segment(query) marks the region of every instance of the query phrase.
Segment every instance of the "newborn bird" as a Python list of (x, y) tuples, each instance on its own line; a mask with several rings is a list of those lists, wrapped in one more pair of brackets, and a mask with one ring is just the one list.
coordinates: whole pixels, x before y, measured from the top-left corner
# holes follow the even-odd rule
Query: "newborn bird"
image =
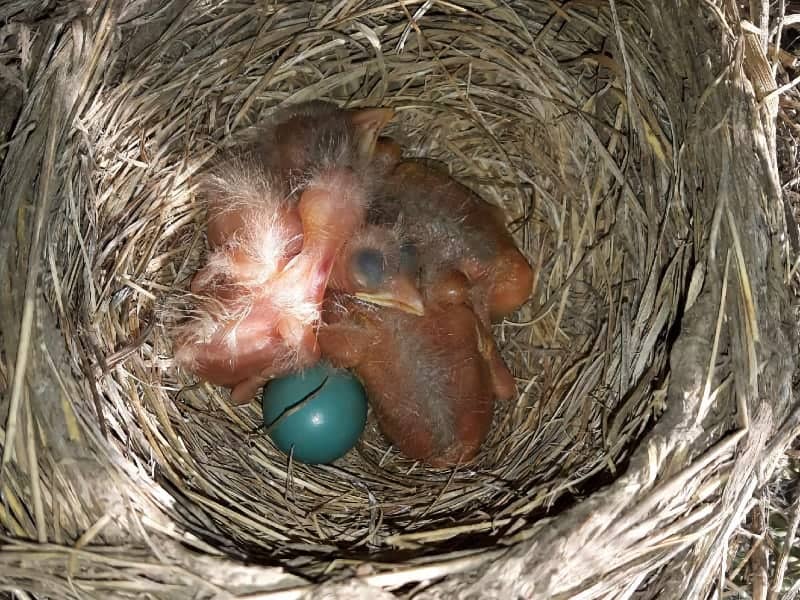
[(352, 369), (364, 384), (380, 428), (386, 437), (405, 455), (437, 467), (445, 467), (472, 460), (487, 434), (492, 421), (495, 393), (492, 373), (493, 341), (470, 308), (458, 299), (466, 295), (466, 281), (459, 282), (458, 276), (426, 289), (425, 316), (414, 316), (396, 308), (377, 308), (346, 295), (334, 295), (329, 298), (318, 338), (323, 355), (336, 366)]
[(465, 304), (478, 316), (482, 355), (489, 365), (495, 395), (499, 399), (511, 398), (516, 391), (514, 379), (501, 357), (490, 331), (491, 322), (512, 312), (527, 300), (531, 292), (533, 271), (504, 225), (502, 211), (486, 202), (443, 172), (418, 162), (401, 162), (386, 178), (386, 183), (376, 195), (368, 213), (368, 220), (378, 225), (400, 228), (404, 238), (417, 249), (426, 302), (457, 304)]
[(504, 224), (502, 211), (484, 201), (474, 193), (444, 173), (418, 162), (403, 162), (396, 167), (388, 178), (384, 192), (371, 206), (368, 219), (376, 223), (402, 223), (405, 233), (439, 270), (456, 269), (469, 279), (471, 304), (486, 325), (518, 309), (529, 297), (532, 291), (533, 273), (531, 266), (516, 246)]
[[(465, 275), (456, 271), (444, 272), (420, 262), (432, 258), (420, 254), (415, 246), (404, 240), (403, 226), (398, 224), (391, 228), (384, 226), (368, 227), (345, 248), (350, 258), (337, 262), (330, 286), (350, 290), (351, 294), (333, 293), (328, 296), (318, 339), (322, 354), (337, 367), (353, 369), (364, 384), (380, 428), (389, 440), (407, 456), (441, 468), (472, 459), (489, 431), (495, 398), (508, 398), (515, 392), (514, 380), (501, 358), (491, 335), (468, 305), (469, 283)], [(421, 298), (413, 286), (420, 280), (424, 294)]]
[(206, 265), (195, 275), (190, 288), (197, 297), (196, 315), (181, 327), (176, 337), (175, 361), (208, 382), (232, 388), (231, 399), (234, 404), (246, 403), (269, 378), (313, 364), (319, 357), (314, 328), (318, 324), (322, 301), (332, 269), (343, 246), (363, 224), (375, 176), (395, 165), (393, 145), (378, 142), (379, 133), (393, 115), (392, 109), (342, 110), (332, 104), (314, 101), (288, 108), (258, 130), (256, 139), (221, 162), (203, 185), (208, 207), (208, 238), (210, 250)]

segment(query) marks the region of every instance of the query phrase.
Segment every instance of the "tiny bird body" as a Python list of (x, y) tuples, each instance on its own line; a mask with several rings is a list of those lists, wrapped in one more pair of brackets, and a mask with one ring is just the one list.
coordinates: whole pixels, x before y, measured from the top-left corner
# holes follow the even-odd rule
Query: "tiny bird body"
[(319, 357), (314, 328), (318, 325), (322, 301), (332, 269), (343, 246), (363, 225), (376, 174), (391, 166), (393, 147), (378, 143), (378, 135), (394, 113), (389, 109), (344, 110), (325, 102), (307, 102), (279, 112), (267, 125), (257, 129), (254, 141), (234, 151), (218, 164), (203, 186), (208, 212), (207, 234), (210, 250), (205, 266), (198, 271), (190, 286), (196, 297), (196, 313), (180, 329), (176, 337), (176, 362), (208, 382), (232, 388), (231, 400), (236, 404), (249, 401), (267, 379), (314, 364)]
[[(401, 163), (386, 176), (384, 186), (376, 192), (367, 217), (374, 231), (393, 230), (403, 250), (400, 262), (383, 260), (388, 274), (399, 269), (407, 281), (418, 281), (425, 309), (422, 315), (392, 301), (396, 298), (390, 293), (380, 309), (348, 294), (329, 297), (318, 338), (322, 354), (339, 367), (351, 368), (364, 383), (379, 426), (388, 439), (405, 455), (439, 468), (469, 461), (475, 456), (491, 428), (495, 399), (507, 399), (515, 393), (515, 381), (500, 355), (490, 330), (491, 321), (515, 311), (531, 294), (532, 269), (505, 228), (500, 211), (445, 174), (418, 163)], [(346, 280), (346, 271), (356, 265), (342, 262), (333, 279)]]
[[(405, 455), (437, 467), (449, 466), (473, 459), (490, 429), (495, 397), (506, 397), (513, 393), (514, 383), (497, 350), (491, 335), (466, 302), (469, 291), (467, 278), (459, 272), (437, 272), (436, 279), (428, 279), (434, 272), (418, 262), (420, 258), (415, 247), (402, 242), (399, 260), (385, 259), (382, 280), (386, 293), (379, 287), (367, 295), (333, 294), (328, 299), (318, 338), (322, 354), (336, 366), (352, 369), (364, 384), (380, 428), (389, 440)], [(423, 297), (401, 292), (409, 289), (419, 268), (427, 274), (421, 279)], [(356, 269), (364, 264), (344, 263), (335, 270)], [(424, 311), (413, 310), (421, 300)], [(392, 282), (396, 279), (403, 281), (403, 287)], [(369, 245), (371, 235), (363, 243)]]
[(494, 397), (489, 365), (480, 353), (481, 331), (474, 313), (463, 304), (426, 310), (426, 316), (416, 316), (389, 308), (379, 308), (348, 297), (331, 298), (325, 326), (319, 330), (319, 341), (324, 355), (337, 366), (352, 369), (364, 384), (381, 430), (403, 454), (436, 467), (444, 467), (468, 461), (473, 458), (487, 434), (492, 421)]
[(439, 270), (455, 269), (463, 273), (470, 282), (470, 302), (487, 327), (491, 321), (504, 317), (518, 309), (529, 297), (532, 291), (533, 272), (527, 260), (519, 250), (504, 224), (502, 211), (486, 202), (470, 190), (440, 170), (419, 162), (406, 161), (398, 165), (387, 179), (383, 193), (376, 196), (376, 200), (371, 207), (368, 219), (378, 223), (402, 223), (405, 235), (419, 247), (421, 254), (429, 257), (428, 264)]
[(398, 164), (386, 178), (385, 185), (375, 196), (367, 217), (368, 221), (381, 226), (398, 228), (406, 241), (417, 249), (421, 277), (420, 284), (425, 290), (427, 304), (465, 304), (476, 314), (481, 330), (481, 354), (489, 364), (495, 394), (498, 399), (509, 399), (516, 391), (513, 377), (501, 357), (490, 331), (492, 321), (502, 318), (520, 307), (530, 296), (533, 280), (533, 270), (505, 227), (501, 210), (489, 204), (445, 173), (421, 162), (406, 161)]

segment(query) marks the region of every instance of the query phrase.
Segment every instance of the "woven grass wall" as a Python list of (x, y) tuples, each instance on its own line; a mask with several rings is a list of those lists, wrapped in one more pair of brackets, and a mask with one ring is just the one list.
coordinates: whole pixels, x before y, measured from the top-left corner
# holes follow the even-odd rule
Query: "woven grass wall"
[[(800, 428), (800, 412), (794, 398), (797, 230), (783, 188), (795, 167), (791, 106), (778, 100), (792, 72), (766, 42), (792, 23), (764, 4), (576, 0), (564, 2), (217, 2), (165, 1), (9, 3), (0, 6), (0, 134), (0, 243), (1, 419), (0, 588), (24, 598), (190, 597), (197, 598), (706, 598), (744, 591), (760, 599), (789, 588), (798, 569), (791, 550), (800, 509), (781, 502), (795, 494), (787, 451)], [(398, 115), (388, 131), (413, 156), (441, 159), (457, 178), (503, 209), (516, 240), (538, 272), (531, 301), (493, 332), (517, 381), (518, 395), (498, 408), (491, 436), (475, 462), (451, 471), (428, 469), (391, 451), (371, 423), (359, 447), (333, 466), (292, 465), (257, 429), (262, 419), (257, 404), (234, 409), (221, 389), (199, 384), (173, 365), (168, 329), (171, 300), (183, 292), (206, 251), (196, 178), (218, 152), (280, 105), (320, 97), (348, 106), (393, 106)]]

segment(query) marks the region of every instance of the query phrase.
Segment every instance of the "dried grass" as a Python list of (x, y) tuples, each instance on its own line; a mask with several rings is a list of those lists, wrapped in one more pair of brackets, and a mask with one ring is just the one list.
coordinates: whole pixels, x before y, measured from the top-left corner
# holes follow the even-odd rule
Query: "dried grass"
[[(746, 514), (763, 541), (767, 527), (764, 488), (774, 471), (780, 488), (792, 480), (783, 455), (800, 426), (791, 387), (796, 341), (788, 287), (799, 250), (788, 245), (775, 147), (776, 82), (758, 33), (747, 33), (732, 2), (688, 4), (578, 0), (561, 3), (467, 1), (214, 3), (154, 2), (67, 3), (54, 15), (17, 2), (0, 7), (1, 35), (24, 90), (19, 119), (1, 152), (0, 325), (4, 350), (2, 422), (0, 589), (53, 597), (282, 597), (379, 598), (379, 587), (407, 597), (703, 598), (751, 588), (775, 598), (791, 565), (791, 542), (800, 511), (790, 491), (777, 512), (787, 515), (781, 548), (741, 542)], [(519, 383), (519, 397), (500, 407), (491, 437), (475, 465), (450, 472), (427, 469), (392, 452), (372, 427), (358, 449), (336, 466), (289, 464), (261, 433), (258, 407), (231, 409), (221, 391), (194, 383), (173, 368), (164, 307), (184, 290), (204, 251), (200, 208), (193, 195), (195, 177), (216, 151), (279, 104), (323, 97), (351, 106), (392, 105), (400, 114), (390, 130), (413, 154), (445, 160), (455, 176), (504, 209), (521, 246), (539, 271), (534, 299), (494, 332)]]

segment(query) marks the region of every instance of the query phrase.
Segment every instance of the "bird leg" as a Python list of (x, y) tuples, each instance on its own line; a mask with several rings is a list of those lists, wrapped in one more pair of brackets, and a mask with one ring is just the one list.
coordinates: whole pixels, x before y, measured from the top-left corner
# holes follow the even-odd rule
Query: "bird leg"
[(476, 326), (478, 337), (478, 342), (479, 352), (488, 365), (495, 397), (500, 400), (506, 400), (514, 396), (516, 392), (516, 383), (514, 378), (501, 356), (491, 333), (479, 320), (476, 320)]
[(287, 361), (281, 362), (272, 361), (262, 363), (262, 369), (255, 375), (240, 382), (233, 387), (230, 398), (233, 405), (247, 404), (268, 381), (289, 371), (311, 367), (320, 359), (319, 345), (312, 329), (307, 328), (302, 333), (303, 337), (292, 349), (292, 353), (287, 359), (292, 368), (287, 368)]

